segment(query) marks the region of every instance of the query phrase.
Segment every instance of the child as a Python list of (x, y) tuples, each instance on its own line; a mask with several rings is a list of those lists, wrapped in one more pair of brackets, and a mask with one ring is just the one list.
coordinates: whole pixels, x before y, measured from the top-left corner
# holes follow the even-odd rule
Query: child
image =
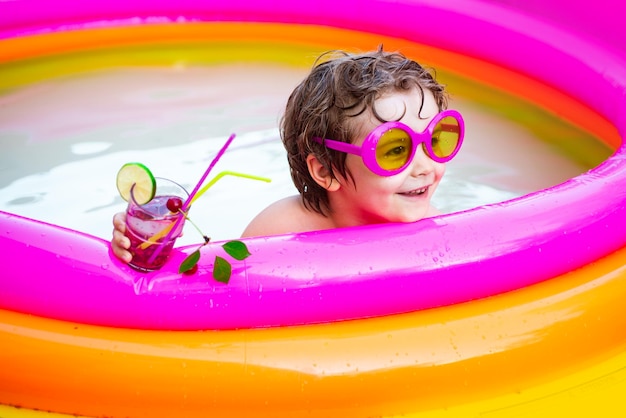
[[(273, 203), (254, 218), (243, 233), (243, 237), (283, 234), (391, 222), (412, 222), (439, 214), (431, 204), (431, 199), (445, 172), (445, 165), (458, 151), (462, 143), (464, 126), (459, 112), (447, 110), (447, 96), (444, 89), (425, 68), (400, 54), (385, 52), (381, 48), (374, 52), (353, 55), (342, 52), (330, 52), (321, 56), (309, 75), (291, 94), (281, 124), (281, 137), (286, 149), (292, 178), (300, 194)], [(125, 221), (123, 213), (115, 215), (112, 247), (115, 254), (124, 261), (130, 261), (129, 242), (124, 235)]]

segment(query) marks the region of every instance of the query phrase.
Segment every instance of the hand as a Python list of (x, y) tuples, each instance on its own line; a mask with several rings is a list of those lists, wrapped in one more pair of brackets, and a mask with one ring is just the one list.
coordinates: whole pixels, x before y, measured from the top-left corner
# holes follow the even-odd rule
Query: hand
[(114, 254), (123, 262), (128, 263), (132, 260), (132, 254), (128, 250), (130, 247), (130, 240), (125, 236), (126, 224), (126, 216), (125, 212), (115, 213), (113, 220), (113, 227), (114, 225), (113, 236), (111, 242), (111, 247)]

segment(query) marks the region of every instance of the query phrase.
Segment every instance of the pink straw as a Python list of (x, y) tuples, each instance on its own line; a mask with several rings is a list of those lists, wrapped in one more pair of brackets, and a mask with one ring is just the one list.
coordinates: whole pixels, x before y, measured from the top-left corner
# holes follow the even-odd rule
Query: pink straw
[[(227, 140), (212, 161), (203, 175), (190, 194), (187, 200), (183, 204), (181, 210), (186, 213), (194, 197), (210, 173), (213, 168), (226, 151), (234, 139), (236, 135), (233, 133)], [(175, 222), (174, 225), (170, 230), (162, 242), (165, 243), (169, 241), (172, 235), (177, 228), (179, 223), (183, 221), (184, 216), (180, 216)], [(152, 263), (159, 254), (163, 247), (163, 245), (159, 245), (155, 250), (147, 262)]]
[(185, 213), (193, 198), (200, 188), (210, 173), (213, 168), (217, 163), (222, 156), (235, 138), (234, 132), (228, 139), (214, 158), (209, 166), (195, 187), (190, 194), (188, 198), (184, 203), (181, 210)]

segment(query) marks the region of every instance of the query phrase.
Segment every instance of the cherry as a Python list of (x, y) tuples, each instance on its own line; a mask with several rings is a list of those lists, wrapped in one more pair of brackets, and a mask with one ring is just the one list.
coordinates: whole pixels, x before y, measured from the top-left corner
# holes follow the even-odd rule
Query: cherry
[(166, 204), (168, 210), (173, 213), (177, 213), (182, 207), (183, 203), (181, 199), (177, 197), (171, 197), (173, 198), (169, 198)]

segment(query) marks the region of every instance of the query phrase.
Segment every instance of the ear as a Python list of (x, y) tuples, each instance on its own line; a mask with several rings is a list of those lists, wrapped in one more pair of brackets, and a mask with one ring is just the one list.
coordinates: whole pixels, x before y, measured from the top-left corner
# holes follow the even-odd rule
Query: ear
[(307, 164), (309, 172), (314, 181), (318, 184), (325, 189), (330, 192), (338, 190), (341, 186), (337, 179), (332, 176), (330, 172), (312, 153), (307, 156)]

